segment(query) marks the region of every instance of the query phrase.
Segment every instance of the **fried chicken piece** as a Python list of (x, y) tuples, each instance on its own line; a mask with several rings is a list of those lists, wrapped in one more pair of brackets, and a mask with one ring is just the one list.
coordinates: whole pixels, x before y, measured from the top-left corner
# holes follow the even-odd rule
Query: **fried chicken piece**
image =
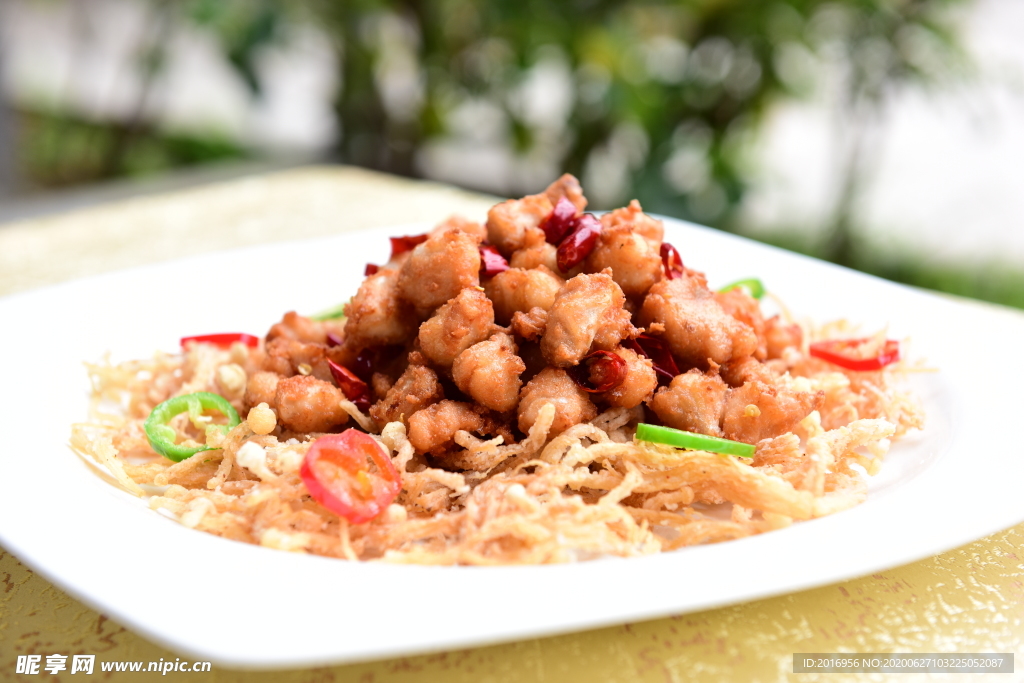
[(614, 230), (620, 226), (624, 226), (659, 246), (664, 236), (664, 227), (662, 221), (652, 218), (644, 213), (638, 201), (634, 199), (629, 205), (603, 214), (600, 219), (605, 230)]
[[(507, 258), (525, 246), (528, 240), (533, 246), (544, 242), (544, 234), (539, 225), (550, 214), (558, 200), (563, 196), (568, 198), (581, 212), (587, 204), (577, 179), (567, 173), (555, 181), (542, 193), (509, 200), (496, 205), (488, 211), (487, 228), (487, 239)], [(540, 265), (538, 261), (530, 265)]]
[(344, 339), (344, 331), (345, 321), (338, 319), (319, 321), (300, 315), (293, 311), (289, 311), (283, 317), (281, 321), (273, 325), (266, 336), (266, 341), (269, 342), (280, 337), (288, 338), (307, 343), (326, 344), (328, 333), (332, 333), (340, 339)]
[(513, 199), (497, 204), (489, 210), (487, 221), (488, 240), (507, 258), (524, 246), (527, 232), (532, 231), (538, 232), (543, 238), (543, 232), (539, 227), (541, 221), (549, 215), (553, 209), (553, 204), (547, 196), (541, 195), (529, 195), (520, 199)]
[(611, 390), (600, 395), (602, 400), (612, 406), (628, 408), (632, 408), (638, 405), (648, 398), (657, 387), (658, 381), (651, 359), (638, 355), (635, 351), (620, 346), (613, 351), (626, 362), (626, 375), (622, 382)]
[(401, 344), (412, 338), (416, 334), (417, 324), (412, 307), (399, 297), (398, 283), (399, 271), (384, 268), (366, 278), (353, 298), (345, 307), (346, 320), (345, 329), (345, 347), (357, 351), (367, 347)]
[(630, 314), (623, 307), (625, 300), (622, 291), (607, 272), (596, 274), (581, 274), (570, 279), (558, 293), (548, 313), (546, 327), (541, 343), (541, 349), (549, 363), (558, 367), (567, 367), (577, 364), (592, 348), (610, 350), (616, 348), (622, 339), (633, 336), (636, 332), (630, 321)]
[(512, 331), (521, 338), (531, 341), (535, 341), (542, 336), (546, 327), (547, 315), (546, 311), (535, 306), (525, 313), (518, 311), (513, 314), (511, 324)]
[(449, 229), (457, 229), (472, 236), (478, 244), (484, 241), (487, 236), (487, 230), (485, 226), (479, 222), (473, 221), (458, 215), (453, 215), (429, 231), (431, 235), (442, 233)]
[(347, 421), (349, 416), (341, 407), (340, 403), (345, 397), (339, 388), (330, 383), (311, 376), (298, 375), (280, 380), (277, 385), (273, 404), (281, 426), (296, 432), (324, 432)]
[(417, 453), (442, 453), (454, 444), (455, 433), (460, 430), (482, 434), (495, 433), (496, 429), (494, 422), (483, 414), (484, 410), (467, 403), (448, 400), (443, 400), (411, 415), (408, 420), (409, 424), (408, 438)]
[(528, 270), (543, 266), (553, 273), (558, 273), (557, 258), (557, 246), (546, 241), (546, 236), (542, 230), (528, 230), (524, 235), (523, 246), (512, 253), (509, 262), (510, 267)]
[(466, 288), (438, 309), (433, 316), (420, 326), (418, 338), (422, 352), (432, 363), (444, 368), (450, 368), (456, 357), (471, 346), (488, 338), (494, 326), (494, 311), (492, 303), (483, 292), (475, 288)]
[(766, 354), (768, 359), (781, 359), (786, 348), (793, 347), (800, 349), (803, 341), (803, 330), (798, 324), (784, 324), (778, 314), (765, 321)]
[(468, 348), (459, 355), (452, 367), (452, 376), (457, 386), (479, 404), (499, 412), (506, 412), (514, 409), (518, 402), (519, 392), (522, 385), (520, 376), (526, 369), (524, 362), (516, 353), (517, 349), (514, 341), (508, 334), (499, 333)]
[(717, 292), (713, 295), (724, 311), (739, 321), (749, 326), (755, 334), (757, 339), (757, 350), (752, 355), (759, 360), (765, 360), (767, 356), (767, 342), (765, 334), (765, 323), (758, 300), (752, 297), (740, 287), (724, 292)]
[(687, 372), (676, 376), (667, 387), (660, 388), (650, 402), (650, 406), (662, 421), (667, 425), (674, 428), (719, 437), (723, 436), (720, 424), (725, 407), (728, 388), (721, 378), (716, 374), (707, 375), (695, 368)]
[(479, 286), (480, 255), (475, 237), (457, 228), (449, 228), (443, 232), (431, 235), (426, 241), (416, 246), (400, 269), (397, 286), (400, 296), (415, 307), (420, 319), (426, 318), (437, 308), (459, 294), (464, 288)]
[(563, 197), (568, 198), (576, 207), (580, 213), (586, 208), (588, 202), (584, 195), (580, 184), (577, 178), (571, 174), (566, 173), (550, 184), (546, 189), (544, 193), (553, 205), (557, 204), (558, 200)]
[(752, 328), (734, 318), (724, 311), (708, 288), (703, 274), (686, 269), (682, 277), (658, 282), (650, 289), (638, 314), (638, 323), (648, 328), (657, 324), (664, 325), (663, 339), (678, 358), (691, 367), (708, 368), (708, 360), (721, 365), (734, 358), (753, 355), (757, 349), (758, 339)]
[(600, 272), (607, 268), (611, 270), (612, 277), (627, 297), (642, 297), (662, 276), (662, 261), (659, 250), (660, 244), (650, 241), (638, 232), (633, 230), (632, 225), (622, 223), (604, 228), (593, 250), (587, 258), (584, 265), (584, 272)]
[(560, 277), (543, 265), (531, 270), (512, 268), (498, 274), (484, 283), (486, 294), (494, 304), (494, 317), (500, 325), (508, 325), (514, 313), (518, 311), (526, 312), (535, 307), (547, 311), (551, 308), (564, 283)]
[(375, 403), (369, 410), (370, 416), (380, 424), (397, 421), (408, 424), (408, 419), (416, 412), (444, 399), (444, 391), (435, 372), (424, 365), (411, 364), (388, 390), (384, 398)]
[(775, 374), (768, 365), (760, 362), (753, 357), (748, 356), (743, 358), (734, 359), (721, 366), (719, 371), (722, 378), (730, 387), (739, 387), (750, 381), (759, 381), (769, 384), (774, 384)]
[(247, 382), (243, 400), (246, 414), (253, 407), (261, 403), (267, 403), (272, 409), (275, 405), (275, 399), (277, 387), (281, 377), (278, 373), (267, 371), (259, 371), (249, 376)]
[(565, 370), (549, 367), (543, 370), (528, 382), (521, 392), (518, 410), (518, 424), (520, 431), (527, 434), (535, 422), (542, 406), (547, 402), (555, 406), (555, 417), (548, 435), (554, 436), (577, 424), (591, 420), (597, 415), (597, 410), (586, 392), (581, 389)]
[(763, 439), (777, 436), (789, 432), (812, 411), (820, 409), (824, 402), (825, 392), (798, 392), (756, 380), (744, 384), (739, 388), (728, 390), (721, 424), (725, 438), (754, 444)]
[(266, 344), (266, 353), (262, 365), (263, 370), (274, 372), (282, 376), (286, 377), (298, 374), (305, 374), (314, 376), (325, 381), (330, 381), (332, 377), (328, 363), (328, 348), (325, 344), (309, 343), (302, 342), (292, 338), (282, 336), (274, 339)]

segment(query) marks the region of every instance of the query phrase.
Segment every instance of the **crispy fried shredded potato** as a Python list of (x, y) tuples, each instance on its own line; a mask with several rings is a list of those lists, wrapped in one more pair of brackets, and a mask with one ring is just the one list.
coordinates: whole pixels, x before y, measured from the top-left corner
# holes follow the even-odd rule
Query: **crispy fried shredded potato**
[[(243, 420), (210, 449), (176, 464), (153, 453), (140, 424), (156, 404), (170, 397), (196, 391), (219, 391), (218, 368), (231, 364), (254, 371), (243, 347), (224, 350), (196, 344), (180, 356), (158, 355), (151, 360), (88, 365), (93, 387), (91, 421), (73, 426), (71, 444), (78, 453), (108, 471), (118, 485), (184, 525), (229, 539), (283, 550), (354, 560), (380, 560), (403, 563), (476, 565), (569, 562), (607, 556), (633, 556), (744, 537), (846, 509), (865, 500), (864, 472), (875, 473), (892, 439), (923, 425), (923, 414), (911, 396), (892, 390), (892, 378), (910, 368), (903, 362), (876, 372), (848, 373), (790, 348), (787, 379), (803, 391), (825, 391), (824, 406), (806, 416), (792, 432), (759, 441), (752, 460), (633, 441), (635, 426), (643, 417), (643, 407), (609, 409), (552, 437), (550, 431), (556, 408), (545, 403), (526, 437), (514, 445), (460, 431), (457, 467), (438, 468), (415, 452), (402, 421), (379, 425), (347, 400), (342, 407), (360, 426), (375, 433), (401, 475), (401, 494), (386, 510), (369, 522), (353, 525), (313, 501), (298, 473), (314, 434), (301, 439), (257, 433)], [(807, 340), (836, 332), (808, 330)]]

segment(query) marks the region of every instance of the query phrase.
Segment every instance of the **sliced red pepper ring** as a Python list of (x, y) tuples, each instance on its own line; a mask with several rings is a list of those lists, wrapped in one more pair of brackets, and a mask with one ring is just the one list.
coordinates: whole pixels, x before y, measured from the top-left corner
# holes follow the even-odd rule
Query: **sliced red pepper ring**
[(573, 231), (562, 240), (557, 249), (556, 256), (557, 266), (561, 272), (566, 273), (584, 260), (593, 250), (601, 233), (601, 225), (599, 220), (591, 214), (584, 214), (575, 219)]
[(312, 443), (300, 469), (300, 475), (311, 496), (324, 507), (354, 524), (366, 522), (380, 514), (397, 496), (401, 489), (401, 477), (391, 460), (378, 443), (371, 436), (351, 428), (341, 433), (321, 437)]
[(698, 450), (750, 458), (754, 456), (756, 449), (755, 445), (666, 427), (641, 423), (637, 425), (636, 436), (637, 440), (652, 442), (690, 450)]
[(399, 255), (413, 249), (418, 245), (425, 241), (429, 238), (429, 234), (420, 234), (422, 235), (390, 237), (391, 247), (391, 260)]
[(333, 377), (347, 399), (353, 402), (360, 410), (365, 412), (370, 406), (368, 385), (351, 371), (328, 358), (328, 364)]
[(235, 343), (242, 343), (251, 348), (255, 348), (259, 343), (259, 338), (250, 334), (242, 333), (220, 333), (216, 334), (212, 334), (182, 337), (180, 341), (181, 348), (185, 348), (188, 343), (208, 343), (223, 348), (229, 348)]
[(589, 393), (597, 393), (609, 391), (615, 388), (625, 379), (628, 370), (626, 362), (621, 356), (609, 351), (599, 350), (585, 356), (580, 362), (570, 370), (570, 375), (579, 387)]
[(809, 347), (810, 355), (852, 371), (875, 371), (900, 360), (900, 349), (898, 340), (886, 339), (880, 352), (874, 356), (865, 358), (849, 355), (860, 347), (876, 340), (869, 337), (864, 338), (841, 340), (829, 340), (812, 343)]
[(337, 334), (333, 332), (326, 332), (326, 343), (329, 348), (331, 348), (342, 345), (343, 341), (342, 337)]
[(675, 279), (681, 277), (684, 271), (684, 266), (680, 255), (674, 246), (666, 242), (662, 242), (660, 249), (660, 253), (664, 268), (666, 279)]
[(678, 366), (673, 355), (662, 340), (642, 333), (634, 339), (622, 341), (623, 346), (630, 348), (640, 355), (652, 360), (654, 369), (660, 380), (670, 381), (680, 373)]
[(364, 276), (367, 277), (377, 273), (380, 267), (371, 263), (367, 263), (364, 269)]
[(479, 246), (479, 251), (481, 259), (480, 275), (489, 277), (505, 271), (509, 269), (509, 265), (507, 261), (498, 251), (495, 246), (487, 244)]
[(766, 291), (761, 281), (756, 278), (749, 278), (737, 281), (725, 286), (718, 290), (719, 293), (725, 293), (734, 289), (741, 288), (745, 289), (753, 299), (761, 299), (764, 295)]
[(561, 197), (550, 214), (541, 222), (540, 227), (545, 232), (546, 240), (549, 244), (559, 245), (568, 233), (574, 228), (577, 215), (577, 208), (573, 202), (566, 197)]

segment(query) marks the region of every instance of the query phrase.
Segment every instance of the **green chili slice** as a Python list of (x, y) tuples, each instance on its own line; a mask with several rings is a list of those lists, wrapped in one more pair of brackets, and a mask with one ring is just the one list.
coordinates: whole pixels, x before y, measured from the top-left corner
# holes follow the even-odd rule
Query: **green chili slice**
[(745, 288), (752, 297), (756, 299), (762, 298), (765, 293), (765, 289), (762, 282), (756, 278), (749, 278), (734, 282), (718, 290), (721, 294), (740, 287)]
[(641, 423), (637, 426), (636, 437), (639, 440), (663, 444), (690, 450), (699, 450), (750, 458), (753, 457), (756, 449), (754, 445), (666, 427)]
[(321, 321), (344, 318), (345, 316), (344, 310), (345, 306), (352, 301), (351, 297), (347, 302), (341, 303), (329, 308), (307, 316), (312, 320)]
[[(175, 444), (176, 431), (167, 423), (178, 414), (188, 412), (190, 420), (195, 427), (202, 430), (216, 429), (224, 433), (240, 423), (239, 415), (227, 400), (216, 394), (205, 392), (197, 392), (190, 394), (174, 397), (156, 406), (146, 420), (143, 426), (151, 447), (158, 453), (174, 461), (182, 461), (201, 451), (216, 450), (209, 446), (203, 445), (196, 447)], [(216, 411), (227, 417), (227, 424), (219, 425), (209, 424), (202, 419), (204, 411)]]

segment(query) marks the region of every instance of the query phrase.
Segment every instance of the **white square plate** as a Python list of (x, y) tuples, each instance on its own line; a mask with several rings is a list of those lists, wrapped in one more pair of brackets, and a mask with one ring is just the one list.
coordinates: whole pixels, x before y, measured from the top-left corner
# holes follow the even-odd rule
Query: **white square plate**
[(872, 330), (887, 326), (893, 338), (912, 338), (912, 353), (940, 371), (913, 379), (929, 415), (926, 430), (896, 444), (872, 485), (869, 500), (858, 508), (760, 536), (637, 559), (607, 559), (566, 566), (474, 568), (359, 564), (270, 550), (221, 539), (175, 524), (104, 481), (67, 447), (71, 423), (86, 419), (88, 383), (82, 361), (96, 361), (110, 350), (115, 360), (148, 357), (157, 349), (175, 351), (180, 336), (230, 330), (263, 334), (287, 309), (310, 313), (346, 300), (358, 287), (365, 263), (386, 261), (389, 235), (422, 233), (424, 226), (405, 226), (310, 241), (241, 249), (105, 275), (1, 299), (0, 407), (6, 443), (0, 454), (0, 542), (27, 564), (77, 598), (166, 647), (226, 666), (258, 668), (307, 666), (381, 658), (511, 640), (689, 612), (822, 585), (916, 560), (954, 547), (1024, 520), (1024, 446), (1013, 437), (1024, 413), (1024, 360), (1019, 352), (1024, 326), (1009, 316), (953, 302), (705, 228), (667, 220), (667, 239), (678, 247), (686, 264), (706, 272), (712, 286), (756, 275), (795, 312), (822, 321), (845, 318)]

